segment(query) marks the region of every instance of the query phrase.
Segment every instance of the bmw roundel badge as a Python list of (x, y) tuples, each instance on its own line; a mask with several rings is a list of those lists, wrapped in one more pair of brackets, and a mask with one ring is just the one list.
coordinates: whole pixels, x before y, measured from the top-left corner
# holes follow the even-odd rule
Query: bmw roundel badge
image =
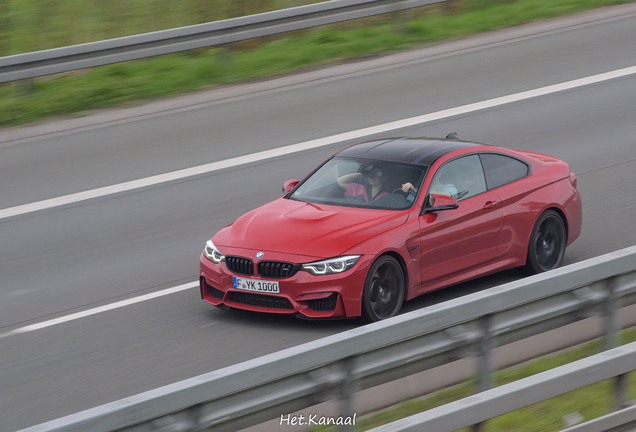
[(264, 256), (264, 252), (259, 252), (257, 253), (256, 253), (255, 257), (258, 259), (262, 258)]

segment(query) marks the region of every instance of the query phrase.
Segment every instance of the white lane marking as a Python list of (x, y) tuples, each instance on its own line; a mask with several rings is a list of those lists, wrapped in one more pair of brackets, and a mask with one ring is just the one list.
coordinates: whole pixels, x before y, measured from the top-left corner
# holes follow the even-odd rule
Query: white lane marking
[(239, 166), (312, 149), (328, 146), (344, 141), (361, 139), (372, 135), (385, 133), (393, 130), (410, 127), (438, 120), (500, 106), (525, 100), (623, 77), (636, 74), (636, 66), (621, 69), (574, 80), (478, 102), (436, 112), (343, 133), (247, 155), (233, 158), (114, 185), (68, 195), (0, 210), (0, 219), (21, 215), (36, 211), (43, 210), (146, 187)]
[(217, 323), (219, 321), (215, 321), (211, 322), (200, 327), (201, 328), (205, 328), (213, 325)]
[(199, 286), (198, 280), (174, 287), (124, 300), (60, 317), (34, 324), (29, 325), (15, 329), (0, 335), (0, 339), (10, 336), (29, 332), (71, 321), (134, 304), (186, 290), (194, 288)]

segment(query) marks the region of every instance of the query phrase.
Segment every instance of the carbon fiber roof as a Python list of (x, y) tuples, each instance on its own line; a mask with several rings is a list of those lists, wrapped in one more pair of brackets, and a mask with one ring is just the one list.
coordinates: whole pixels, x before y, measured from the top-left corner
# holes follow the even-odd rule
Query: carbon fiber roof
[(339, 152), (338, 156), (383, 160), (415, 164), (429, 166), (440, 157), (450, 152), (464, 148), (471, 147), (482, 146), (485, 144), (480, 144), (456, 140), (428, 138), (385, 138), (365, 142), (354, 145)]

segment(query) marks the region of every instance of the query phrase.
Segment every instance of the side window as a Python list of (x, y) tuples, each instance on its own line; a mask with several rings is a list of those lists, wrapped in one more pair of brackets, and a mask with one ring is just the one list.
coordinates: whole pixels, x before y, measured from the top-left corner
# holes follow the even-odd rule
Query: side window
[(519, 160), (507, 156), (495, 154), (481, 154), (480, 157), (484, 168), (487, 186), (491, 190), (520, 179), (526, 177), (528, 173), (528, 166)]
[(471, 197), (486, 191), (486, 184), (482, 165), (478, 155), (471, 155), (456, 159), (442, 166), (435, 175), (431, 184), (430, 191), (431, 194), (444, 194), (449, 195), (459, 200)]

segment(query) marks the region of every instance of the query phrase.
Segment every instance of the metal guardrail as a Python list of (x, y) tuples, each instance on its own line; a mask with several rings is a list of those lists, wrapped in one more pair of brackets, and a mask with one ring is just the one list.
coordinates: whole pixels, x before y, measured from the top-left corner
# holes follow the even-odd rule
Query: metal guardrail
[(452, 0), (332, 0), (320, 3), (214, 22), (125, 37), (11, 56), (0, 57), (0, 83), (71, 71), (205, 47), (221, 45), (244, 40), (388, 13), (444, 2)]
[(631, 406), (596, 419), (565, 429), (560, 432), (625, 432), (636, 429), (636, 406)]
[[(436, 408), (372, 429), (373, 432), (420, 432), (425, 431), (452, 432), (548, 399), (598, 382), (617, 377), (624, 380), (626, 373), (636, 369), (636, 341), (629, 344), (558, 367)], [(561, 432), (602, 432), (614, 430), (623, 430), (627, 426), (634, 427), (636, 419), (636, 406), (574, 427)]]
[[(356, 392), (464, 357), (478, 354), (481, 358), (481, 390), (489, 388), (492, 348), (599, 314), (605, 315), (606, 347), (611, 348), (615, 337), (617, 308), (636, 303), (636, 246), (626, 249), (496, 287), (268, 355), (26, 429), (22, 432), (159, 431), (236, 430), (312, 406), (335, 397), (342, 399), (341, 411), (343, 416), (351, 416)], [(617, 399), (622, 399), (621, 386), (617, 386)]]

